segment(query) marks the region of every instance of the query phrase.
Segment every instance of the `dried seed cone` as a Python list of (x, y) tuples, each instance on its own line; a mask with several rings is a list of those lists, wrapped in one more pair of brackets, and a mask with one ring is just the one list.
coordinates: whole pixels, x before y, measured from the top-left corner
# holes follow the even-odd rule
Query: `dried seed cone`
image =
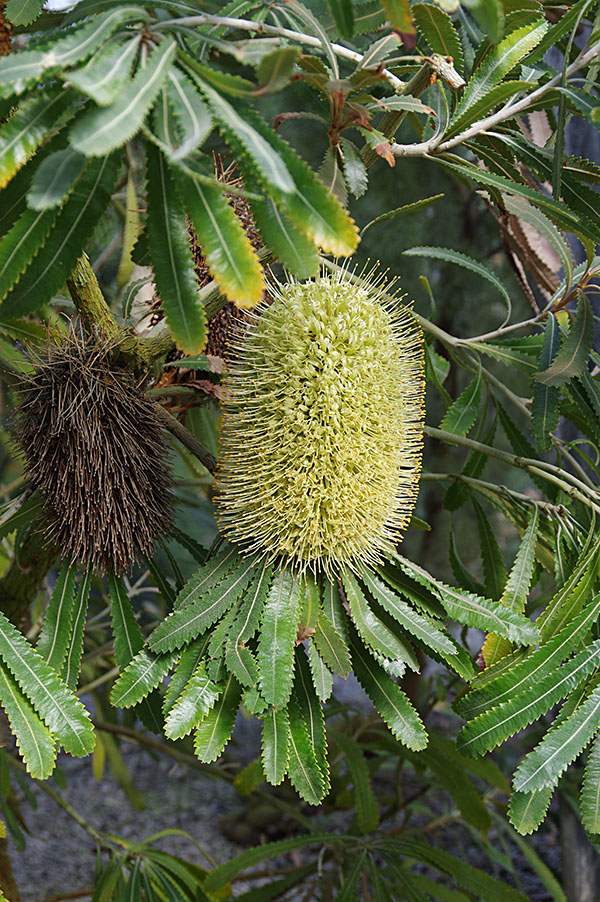
[(422, 335), (412, 312), (395, 299), (383, 300), (384, 280), (370, 274), (352, 282), (342, 274), (303, 283), (294, 282), (270, 288), (275, 300), (258, 311), (236, 339), (224, 396), (216, 502), (222, 531), (245, 549), (283, 558), (300, 572), (308, 568), (334, 574), (347, 567), (357, 570), (375, 563), (399, 541), (407, 525), (417, 496), (422, 450), (424, 381)]
[(143, 395), (130, 375), (110, 363), (114, 346), (96, 344), (73, 327), (66, 338), (48, 344), (46, 355), (36, 361), (35, 371), (24, 378), (21, 386), (22, 400), (16, 416), (16, 437), (25, 455), (31, 482), (43, 493), (50, 522), (49, 535), (60, 547), (63, 556), (100, 570), (120, 572), (128, 568), (139, 554), (149, 553), (157, 537), (168, 529), (171, 519), (170, 471), (167, 452), (152, 404)]

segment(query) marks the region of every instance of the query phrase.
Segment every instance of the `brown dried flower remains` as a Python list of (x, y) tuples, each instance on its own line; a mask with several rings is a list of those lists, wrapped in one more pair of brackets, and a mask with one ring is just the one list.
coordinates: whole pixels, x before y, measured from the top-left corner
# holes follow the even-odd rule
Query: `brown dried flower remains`
[(72, 327), (67, 335), (48, 342), (45, 354), (34, 361), (35, 370), (23, 378), (21, 386), (22, 401), (17, 412), (16, 436), (26, 458), (31, 483), (43, 493), (50, 521), (49, 537), (59, 544), (63, 556), (103, 571), (125, 571), (140, 554), (150, 553), (157, 537), (168, 529), (171, 521), (171, 476), (167, 449), (152, 403), (146, 399), (130, 373), (112, 364), (115, 347), (84, 336), (79, 327)]

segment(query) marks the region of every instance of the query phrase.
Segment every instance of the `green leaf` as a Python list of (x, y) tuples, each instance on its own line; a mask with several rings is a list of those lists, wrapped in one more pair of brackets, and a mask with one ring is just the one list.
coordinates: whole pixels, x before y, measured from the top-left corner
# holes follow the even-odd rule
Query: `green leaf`
[(414, 751), (419, 751), (427, 746), (428, 739), (424, 725), (406, 695), (381, 666), (369, 656), (356, 636), (352, 638), (352, 658), (354, 673), (381, 716), (397, 739)]
[(306, 655), (305, 649), (300, 646), (296, 650), (296, 673), (293, 692), (297, 700), (308, 728), (310, 739), (321, 774), (325, 794), (330, 787), (329, 772), (329, 765), (327, 757), (327, 741), (323, 708), (314, 688)]
[(561, 775), (568, 766), (581, 752), (597, 732), (600, 713), (600, 687), (596, 687), (588, 699), (580, 705), (570, 717), (556, 728), (551, 728), (539, 745), (525, 757), (514, 774), (513, 784), (516, 791), (527, 792), (555, 785)]
[(447, 140), (466, 131), (475, 123), (483, 119), (493, 112), (495, 108), (504, 104), (519, 94), (534, 88), (534, 83), (521, 80), (504, 82), (490, 89), (485, 95), (458, 114), (458, 110), (451, 119), (449, 125), (444, 134), (444, 140)]
[(483, 60), (471, 77), (456, 110), (455, 116), (459, 117), (463, 112), (485, 95), (496, 85), (530, 53), (542, 39), (549, 26), (542, 20), (537, 26), (533, 27), (527, 25), (514, 31), (484, 56)]
[(316, 694), (321, 701), (325, 701), (331, 697), (333, 686), (333, 679), (331, 671), (329, 670), (318, 652), (315, 643), (311, 641), (308, 645), (308, 652), (311, 674)]
[(497, 277), (485, 267), (470, 257), (460, 252), (450, 248), (421, 246), (417, 246), (403, 251), (403, 254), (409, 256), (419, 256), (442, 260), (448, 262), (454, 263), (479, 275), (495, 287), (505, 300), (509, 313), (511, 309), (511, 303), (510, 296), (501, 280)]
[[(537, 446), (540, 451), (548, 451), (551, 446), (551, 434), (558, 424), (559, 414), (558, 404), (560, 395), (558, 387), (551, 385), (546, 385), (536, 379), (533, 390), (531, 429), (536, 441)], [(560, 338), (557, 320), (554, 315), (550, 312), (547, 317), (544, 333), (544, 341), (538, 363), (538, 370), (540, 374), (549, 368), (555, 358), (559, 348)]]
[(56, 584), (47, 608), (37, 644), (37, 650), (53, 669), (60, 674), (71, 642), (73, 622), (75, 587), (77, 567), (66, 560), (62, 566), (57, 579)]
[(210, 637), (205, 636), (191, 642), (182, 653), (178, 663), (171, 677), (163, 703), (163, 714), (166, 716), (184, 690), (196, 668), (205, 655)]
[[(6, 296), (0, 309), (3, 317), (23, 316), (40, 307), (58, 292), (73, 269), (87, 241), (95, 229), (111, 197), (121, 164), (120, 154), (92, 161), (87, 167), (57, 215), (54, 210), (37, 213), (26, 213), (23, 218), (29, 216), (39, 223), (53, 221), (53, 227), (48, 238), (42, 243), (37, 253), (18, 282)], [(26, 229), (19, 240), (29, 243), (34, 237), (34, 232)]]
[(175, 180), (181, 200), (191, 220), (208, 267), (222, 294), (241, 308), (253, 307), (261, 301), (265, 285), (262, 268), (250, 242), (239, 220), (218, 185), (212, 186), (175, 171)]
[(73, 621), (71, 633), (71, 639), (61, 673), (62, 678), (69, 689), (74, 690), (78, 682), (83, 651), (84, 635), (90, 589), (91, 585), (92, 571), (88, 569), (83, 575), (78, 588), (73, 609)]
[(366, 191), (368, 186), (368, 181), (367, 170), (357, 147), (348, 138), (340, 137), (340, 149), (343, 165), (344, 177), (349, 191), (357, 198), (361, 197)]
[[(62, 89), (56, 89), (40, 95), (36, 93), (22, 102), (18, 109), (0, 128), (0, 189), (4, 187), (14, 175), (45, 140), (58, 131), (69, 114), (72, 114), (73, 97), (70, 91)], [(8, 55), (4, 60), (14, 58)]]
[(315, 628), (315, 632), (312, 638), (320, 656), (328, 667), (335, 673), (345, 678), (349, 675), (351, 668), (351, 663), (349, 651), (346, 642), (335, 629), (325, 613), (321, 611)]
[(351, 39), (354, 34), (354, 14), (352, 0), (326, 0), (334, 21), (342, 37), (346, 39)]
[(449, 15), (437, 6), (431, 4), (419, 3), (412, 6), (412, 14), (418, 31), (425, 39), (433, 52), (446, 56), (451, 56), (455, 67), (458, 72), (463, 72), (463, 51), (458, 33)]
[[(524, 612), (532, 580), (535, 563), (535, 554), (539, 523), (539, 507), (535, 506), (531, 514), (512, 568), (499, 602), (508, 605), (511, 609), (520, 612)], [(486, 638), (482, 650), (487, 668), (493, 664), (502, 657), (510, 652), (512, 648), (509, 642), (491, 633)]]
[[(177, 607), (154, 631), (149, 638), (149, 644), (154, 653), (163, 653), (180, 647), (201, 634), (228, 610), (244, 593), (254, 574), (253, 569), (256, 560), (250, 558), (244, 558), (239, 565), (217, 585), (203, 594), (181, 607)], [(182, 592), (186, 591), (185, 586)]]
[(594, 336), (594, 315), (589, 301), (586, 295), (579, 291), (579, 300), (576, 317), (570, 328), (569, 332), (555, 358), (552, 364), (545, 370), (537, 374), (537, 380), (544, 385), (557, 386), (571, 378), (580, 375), (587, 366), (588, 357), (593, 344)]
[(158, 656), (142, 648), (121, 673), (111, 690), (110, 699), (112, 706), (122, 708), (128, 708), (138, 704), (163, 682), (164, 678), (177, 660), (179, 655), (173, 652)]
[(430, 769), (436, 780), (448, 793), (465, 821), (484, 833), (489, 831), (491, 824), (491, 819), (480, 790), (474, 785), (472, 778), (467, 772), (463, 762), (459, 756), (450, 758), (429, 746), (424, 752), (418, 753), (419, 757), (414, 759), (415, 763), (420, 762)]
[(399, 217), (411, 213), (428, 206), (433, 203), (442, 198), (445, 194), (438, 194), (429, 197), (423, 198), (417, 201), (403, 205), (399, 207), (386, 212), (378, 216), (374, 219), (368, 222), (361, 230), (361, 237), (370, 228), (378, 223)]
[(205, 763), (210, 763), (219, 757), (231, 736), (241, 696), (241, 688), (235, 679), (230, 676), (220, 697), (214, 706), (199, 724), (194, 737), (194, 749), (198, 758)]
[(263, 716), (262, 725), (262, 765), (266, 780), (273, 785), (280, 785), (287, 771), (289, 756), (290, 735), (289, 720), (287, 708), (276, 709), (270, 705)]
[(198, 295), (198, 287), (189, 235), (184, 212), (176, 196), (173, 181), (163, 154), (155, 147), (147, 145), (148, 197), (148, 212), (147, 229), (155, 280), (162, 303), (167, 324), (179, 348), (188, 353), (197, 353), (203, 350), (206, 339), (205, 311)]
[(375, 652), (392, 661), (401, 661), (408, 664), (407, 648), (401, 641), (372, 611), (358, 581), (347, 573), (343, 577), (343, 582), (351, 614), (357, 630), (363, 641)]
[(507, 195), (504, 199), (504, 205), (509, 212), (533, 226), (549, 243), (556, 252), (564, 272), (565, 282), (565, 296), (569, 291), (573, 276), (574, 264), (572, 252), (565, 237), (547, 217), (539, 210), (534, 207), (525, 199)]
[(214, 588), (234, 569), (238, 569), (244, 561), (233, 546), (226, 541), (219, 551), (207, 561), (188, 579), (178, 595), (175, 604), (176, 609), (182, 608)]
[(409, 0), (380, 0), (385, 12), (387, 20), (392, 28), (404, 34), (415, 34), (415, 27), (413, 22)]
[(82, 704), (67, 688), (54, 671), (32, 647), (22, 634), (0, 612), (0, 656), (12, 673), (21, 688), (50, 730), (68, 753), (78, 757), (84, 757), (92, 751), (95, 741), (95, 737), (88, 713)]
[(116, 660), (120, 671), (124, 669), (143, 647), (143, 640), (141, 630), (134, 614), (125, 585), (122, 579), (113, 573), (109, 573), (108, 580), (111, 619), (114, 637), (114, 644)]
[(86, 160), (84, 156), (68, 147), (56, 152), (45, 159), (35, 173), (27, 199), (28, 208), (38, 211), (52, 208), (61, 204), (70, 192), (85, 166)]
[(19, 92), (32, 83), (43, 78), (47, 79), (52, 72), (67, 68), (91, 55), (94, 51), (101, 47), (115, 30), (130, 23), (144, 19), (146, 14), (141, 8), (121, 6), (119, 8), (95, 18), (83, 25), (70, 30), (65, 36), (54, 41), (48, 50), (26, 50), (6, 56), (0, 60), (0, 85), (15, 85)]
[(300, 626), (303, 627), (315, 628), (321, 611), (320, 586), (310, 573), (305, 573), (302, 579), (300, 587), (301, 595)]
[[(449, 487), (444, 496), (443, 505), (446, 509), (453, 512), (459, 509), (463, 506), (470, 497), (471, 491), (469, 487), (458, 482)], [(485, 453), (477, 451), (471, 451), (467, 457), (466, 461), (461, 471), (461, 476), (473, 478), (479, 478), (483, 471), (488, 460), (488, 456)], [(492, 425), (481, 442), (486, 445), (491, 445), (493, 442), (497, 425), (495, 418)]]
[(450, 617), (466, 625), (487, 631), (495, 632), (513, 641), (534, 644), (540, 639), (535, 625), (524, 617), (492, 601), (455, 589), (430, 576), (423, 568), (398, 555), (393, 556), (406, 572), (438, 592), (440, 600)]
[(294, 667), (294, 650), (300, 611), (300, 590), (298, 580), (288, 570), (282, 569), (275, 577), (264, 606), (258, 648), (258, 661), (261, 693), (267, 703), (277, 708), (284, 707), (290, 696), (292, 686)]
[(469, 385), (454, 401), (446, 412), (440, 425), (442, 429), (453, 434), (466, 436), (474, 424), (481, 409), (484, 397), (484, 385), (480, 366), (476, 375)]
[(172, 160), (177, 161), (183, 159), (202, 144), (213, 128), (213, 122), (208, 109), (199, 93), (189, 80), (177, 67), (173, 67), (168, 74), (166, 85), (167, 98), (172, 108), (181, 133), (181, 143), (171, 154)]
[(120, 93), (115, 102), (105, 107), (89, 111), (80, 116), (70, 132), (70, 143), (75, 149), (88, 156), (99, 156), (107, 153), (122, 145), (131, 138), (140, 128), (165, 79), (176, 52), (176, 42), (168, 36), (152, 52), (146, 65), (138, 71), (132, 80)]
[(594, 741), (586, 762), (583, 780), (581, 789), (580, 806), (582, 824), (587, 832), (591, 834), (600, 834), (600, 735)]
[(38, 16), (44, 4), (44, 0), (8, 0), (4, 12), (13, 26), (21, 26), (31, 24)]
[(4, 665), (0, 665), (0, 701), (8, 717), (11, 730), (15, 737), (21, 755), (28, 771), (33, 778), (43, 780), (50, 776), (55, 767), (56, 751), (53, 736), (21, 689), (8, 669)]
[(382, 62), (395, 51), (397, 50), (400, 42), (398, 35), (394, 33), (390, 33), (385, 35), (368, 46), (364, 54), (357, 67), (357, 71), (365, 69), (373, 69), (377, 70)]
[(324, 612), (338, 634), (347, 642), (348, 636), (347, 624), (348, 620), (346, 612), (343, 605), (337, 582), (324, 576), (322, 590), (322, 599)]
[(350, 737), (338, 732), (335, 736), (335, 742), (344, 754), (351, 777), (354, 790), (354, 803), (356, 810), (356, 816), (359, 828), (364, 835), (376, 829), (379, 823), (379, 811), (376, 798), (371, 784), (369, 771), (362, 748), (355, 740)]
[(289, 719), (289, 751), (288, 774), (290, 781), (300, 796), (311, 805), (319, 805), (326, 791), (321, 770), (319, 766), (306, 721), (303, 716), (301, 706), (293, 694), (289, 701), (288, 709)]
[(510, 799), (509, 808), (509, 820), (520, 835), (527, 835), (533, 833), (540, 825), (544, 819), (554, 792), (554, 785), (530, 792), (513, 792)]
[(257, 68), (257, 76), (259, 85), (255, 93), (259, 96), (279, 91), (288, 85), (292, 77), (301, 48), (293, 46), (280, 47), (263, 56)]
[(141, 36), (137, 35), (132, 39), (120, 43), (115, 50), (111, 46), (108, 52), (94, 57), (85, 67), (69, 73), (69, 82), (77, 89), (91, 98), (99, 106), (107, 106), (114, 103), (130, 81), (131, 68), (139, 46)]
[[(296, 227), (325, 252), (340, 256), (351, 255), (357, 247), (358, 237), (356, 226), (337, 199), (329, 193), (319, 178), (310, 168), (274, 130), (269, 128), (253, 109), (246, 107), (239, 110), (244, 119), (269, 145), (271, 149), (284, 163), (287, 171), (293, 181), (291, 190), (286, 193), (274, 188), (273, 198)], [(245, 176), (246, 156), (240, 148), (239, 164)], [(235, 150), (236, 143), (229, 137), (229, 141)]]
[(385, 584), (370, 573), (365, 572), (362, 577), (362, 581), (381, 605), (407, 630), (429, 647), (444, 655), (455, 655), (458, 651), (449, 638), (443, 634), (434, 623), (417, 612), (403, 601), (389, 588)]
[(486, 594), (495, 601), (500, 598), (507, 576), (499, 545), (493, 530), (483, 510), (477, 501), (473, 498), (473, 505), (475, 510), (483, 567)]
[(25, 211), (4, 236), (0, 244), (0, 298), (5, 297), (9, 290), (19, 279), (44, 243), (48, 234), (52, 228), (57, 215), (56, 210), (35, 213), (29, 210)]
[(256, 683), (257, 677), (256, 662), (253, 655), (245, 645), (253, 636), (259, 625), (268, 591), (272, 574), (272, 568), (264, 561), (257, 571), (246, 593), (245, 598), (230, 631), (226, 651), (226, 665), (242, 684), (251, 686)]
[(190, 733), (210, 711), (218, 700), (221, 693), (220, 689), (208, 676), (204, 662), (200, 660), (181, 694), (170, 708), (165, 721), (165, 735), (172, 740), (182, 738)]
[[(600, 640), (598, 640), (543, 679), (529, 686), (528, 689), (511, 697), (509, 701), (482, 714), (464, 727), (459, 735), (457, 745), (462, 754), (477, 756), (491, 750), (540, 717), (574, 690), (597, 669), (600, 658)], [(528, 787), (528, 791), (539, 786)]]

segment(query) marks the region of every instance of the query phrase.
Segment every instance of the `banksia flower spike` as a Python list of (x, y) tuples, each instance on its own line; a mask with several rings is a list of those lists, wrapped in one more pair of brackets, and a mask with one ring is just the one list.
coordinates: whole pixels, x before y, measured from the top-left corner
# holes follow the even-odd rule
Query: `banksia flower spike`
[(20, 388), (22, 399), (16, 417), (16, 437), (25, 456), (31, 482), (42, 493), (50, 524), (47, 535), (59, 545), (63, 556), (102, 571), (120, 572), (128, 568), (139, 554), (150, 553), (156, 538), (168, 529), (171, 519), (170, 473), (166, 446), (153, 408), (128, 372), (114, 365), (115, 345), (91, 339), (72, 326), (67, 336), (48, 342), (46, 355), (34, 361), (35, 370), (23, 378)]
[(393, 549), (407, 526), (416, 499), (421, 461), (424, 383), (421, 331), (410, 310), (390, 295), (382, 277), (371, 274), (355, 279), (342, 272), (302, 283), (294, 281), (270, 287), (272, 301), (258, 309), (250, 323), (242, 326), (234, 343), (224, 399), (216, 503), (223, 533), (246, 551), (281, 558), (299, 573), (307, 569), (335, 574), (346, 568), (358, 571), (377, 562), (385, 552)]

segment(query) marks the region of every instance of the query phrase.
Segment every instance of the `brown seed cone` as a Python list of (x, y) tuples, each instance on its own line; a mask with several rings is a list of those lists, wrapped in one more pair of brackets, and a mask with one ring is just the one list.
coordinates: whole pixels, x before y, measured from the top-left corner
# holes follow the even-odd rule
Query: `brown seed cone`
[(0, 0), (0, 57), (2, 57), (10, 54), (12, 49), (12, 27), (7, 19), (5, 14), (6, 0)]
[(99, 344), (84, 336), (80, 328), (72, 327), (66, 338), (48, 343), (45, 355), (35, 361), (36, 371), (23, 377), (20, 388), (23, 399), (17, 411), (15, 435), (26, 458), (30, 480), (45, 498), (47, 515), (51, 521), (49, 536), (60, 545), (62, 556), (103, 571), (126, 571), (140, 554), (150, 554), (157, 536), (168, 530), (172, 516), (171, 476), (167, 448), (151, 402), (147, 400), (129, 373), (110, 364), (114, 346)]

